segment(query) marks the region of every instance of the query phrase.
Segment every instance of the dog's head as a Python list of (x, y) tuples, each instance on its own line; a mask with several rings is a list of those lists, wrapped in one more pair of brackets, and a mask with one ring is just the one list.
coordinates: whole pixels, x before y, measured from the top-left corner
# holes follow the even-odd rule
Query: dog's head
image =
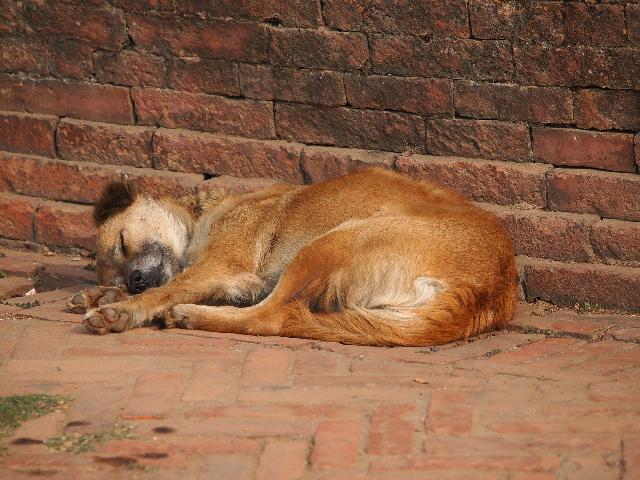
[(126, 285), (131, 293), (140, 293), (148, 288), (163, 285), (183, 269), (183, 255), (189, 241), (189, 224), (183, 213), (169, 202), (154, 199), (138, 191), (134, 184), (127, 182), (115, 182), (108, 185), (94, 209), (94, 218), (98, 228), (96, 269), (100, 285)]

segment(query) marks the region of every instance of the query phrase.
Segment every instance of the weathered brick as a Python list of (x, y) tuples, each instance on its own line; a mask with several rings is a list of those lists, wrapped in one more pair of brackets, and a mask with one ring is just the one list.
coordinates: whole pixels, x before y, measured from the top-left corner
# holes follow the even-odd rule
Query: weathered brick
[(8, 193), (0, 193), (0, 236), (2, 237), (20, 240), (32, 240), (33, 234), (33, 219), (35, 211), (40, 201), (39, 199), (31, 198)]
[(359, 70), (366, 66), (368, 59), (367, 39), (363, 34), (347, 32), (339, 32), (324, 30), (310, 30), (276, 29), (271, 32), (270, 62), (275, 65), (281, 66), (338, 70)]
[(616, 218), (625, 220), (640, 221), (640, 176), (632, 174), (612, 173), (578, 169), (565, 170), (561, 169), (554, 169), (548, 176), (548, 194), (549, 208), (553, 210), (560, 210), (581, 213), (594, 213), (607, 218)]
[(420, 114), (427, 114), (448, 113), (452, 112), (452, 82), (444, 79), (431, 79), (377, 76), (346, 75), (344, 80), (345, 84), (346, 95), (350, 105), (357, 108), (370, 108), (384, 110), (398, 110)]
[[(42, 50), (34, 46), (34, 40), (22, 37), (6, 37), (5, 35), (0, 43), (0, 71), (5, 72), (25, 72), (45, 75), (49, 72), (47, 57), (42, 54)], [(42, 44), (37, 46), (42, 48)]]
[(55, 157), (54, 133), (58, 119), (56, 116), (33, 115), (7, 112), (0, 112), (0, 150), (38, 155), (50, 157)]
[(319, 182), (354, 172), (360, 169), (376, 166), (386, 168), (393, 168), (395, 161), (396, 155), (391, 153), (372, 151), (349, 149), (343, 149), (331, 147), (305, 147), (302, 156), (302, 165), (306, 178), (313, 183)]
[(532, 131), (534, 156), (537, 160), (556, 165), (576, 166), (587, 167), (624, 172), (635, 172), (636, 168), (634, 156), (634, 138), (632, 134), (590, 132), (573, 129), (539, 128), (534, 127)]
[(621, 46), (628, 44), (625, 29), (624, 7), (620, 5), (594, 4), (575, 2), (557, 2), (545, 1), (526, 3), (509, 0), (492, 0), (488, 1), (472, 0), (470, 4), (470, 18), (474, 37), (481, 38), (525, 39), (529, 43), (546, 43), (559, 45), (570, 44), (582, 44), (602, 46)]
[(155, 197), (168, 197), (177, 198), (182, 196), (193, 195), (196, 191), (199, 184), (202, 180), (202, 175), (161, 171), (153, 169), (130, 168), (124, 167), (121, 170), (123, 179), (131, 180), (135, 182), (141, 190)]
[(310, 460), (312, 465), (316, 468), (342, 468), (351, 467), (357, 462), (360, 442), (363, 434), (363, 429), (361, 423), (357, 421), (323, 421), (318, 426), (316, 431), (314, 444)]
[(294, 480), (302, 478), (307, 464), (307, 458), (309, 449), (309, 445), (306, 441), (300, 440), (279, 440), (275, 439), (269, 441), (266, 445), (261, 455), (256, 476), (256, 480), (270, 480), (274, 479), (285, 480)]
[(171, 128), (191, 128), (219, 133), (246, 136), (257, 138), (275, 138), (272, 103), (245, 99), (231, 99), (225, 97), (191, 93), (177, 92), (171, 90), (153, 89), (143, 89), (135, 86), (132, 91), (132, 97), (136, 107), (138, 123), (149, 125), (158, 125)]
[(128, 405), (122, 414), (123, 418), (134, 419), (145, 419), (162, 418), (172, 412), (179, 398), (182, 384), (182, 375), (180, 371), (170, 370), (143, 373), (136, 380)]
[(22, 5), (12, 0), (0, 0), (0, 22), (0, 33), (15, 33), (23, 30), (23, 25), (19, 24), (20, 17), (19, 12), (22, 6)]
[(7, 110), (27, 111), (33, 113), (53, 114), (91, 120), (125, 124), (133, 122), (133, 112), (128, 89), (122, 87), (84, 83), (73, 83), (54, 80), (34, 80), (20, 79), (6, 75), (0, 75), (0, 109)]
[(579, 45), (565, 46), (556, 46), (545, 44), (515, 44), (514, 49), (514, 55), (516, 70), (516, 77), (518, 81), (543, 85), (580, 86), (592, 86), (608, 88), (635, 89), (640, 88), (640, 49), (627, 47), (615, 48), (605, 48)]
[(466, 2), (459, 0), (455, 0), (448, 2), (442, 2), (435, 0), (421, 0), (399, 3), (380, 0), (326, 0), (323, 5), (323, 12), (325, 20), (329, 26), (341, 30), (372, 32), (404, 33), (427, 37), (469, 37), (469, 31)]
[(59, 156), (66, 160), (91, 162), (105, 164), (125, 165), (140, 167), (152, 167), (152, 149), (151, 140), (154, 132), (154, 128), (131, 126), (120, 126), (68, 119), (64, 119), (59, 123), (56, 138)]
[(435, 391), (429, 403), (426, 420), (425, 421), (426, 431), (430, 434), (443, 435), (462, 435), (467, 434), (471, 431), (473, 420), (473, 403), (474, 393), (465, 391)]
[(261, 22), (266, 22), (286, 26), (313, 27), (322, 25), (320, 10), (320, 2), (316, 0), (292, 0), (285, 2), (274, 0), (263, 0), (258, 2), (251, 0), (218, 1), (204, 0), (182, 0), (176, 3), (177, 12), (192, 13), (204, 13), (213, 17), (227, 17), (237, 19), (244, 19)]
[(529, 121), (543, 123), (572, 123), (573, 117), (572, 94), (569, 89), (550, 87), (523, 86), (512, 84), (478, 83), (458, 80), (455, 84), (455, 108), (457, 114), (465, 117), (519, 121)]
[(329, 106), (337, 106), (346, 104), (346, 99), (342, 79), (342, 74), (330, 71), (306, 70), (258, 65), (240, 65), (240, 81), (242, 94), (247, 97), (262, 100), (280, 100)]
[(198, 93), (203, 93), (229, 95), (238, 96), (240, 92), (238, 68), (235, 63), (224, 60), (212, 60), (202, 59), (197, 58), (178, 58), (173, 60), (170, 65), (167, 81), (168, 86), (175, 89)]
[(173, 11), (175, 7), (175, 0), (137, 0), (133, 2), (129, 0), (111, 0), (110, 3), (117, 7), (129, 12), (143, 13), (147, 13), (150, 11), (158, 12)]
[(87, 203), (95, 202), (106, 185), (110, 182), (121, 178), (120, 173), (114, 169), (89, 163), (79, 163), (51, 160), (38, 157), (32, 157), (5, 153), (0, 155), (0, 161), (3, 167), (0, 177), (0, 189), (5, 191), (33, 196), (38, 196), (50, 199)]
[(154, 158), (160, 168), (180, 171), (227, 175), (277, 178), (294, 183), (303, 183), (300, 165), (302, 146), (282, 141), (260, 141), (192, 132), (160, 129), (154, 137)]
[(520, 17), (526, 8), (526, 4), (517, 1), (501, 0), (469, 0), (469, 18), (473, 35), (475, 38), (486, 39), (512, 39)]
[(268, 60), (268, 31), (265, 25), (243, 22), (235, 20), (203, 20), (199, 18), (183, 18), (170, 14), (163, 16), (153, 16), (132, 15), (128, 16), (129, 33), (133, 39), (135, 45), (161, 53), (170, 53), (176, 56), (185, 56), (192, 55), (204, 58), (233, 60), (260, 63)]
[(592, 228), (591, 239), (595, 252), (602, 258), (606, 260), (629, 262), (640, 262), (640, 223), (611, 220), (603, 220), (596, 223)]
[(246, 359), (241, 380), (240, 381), (242, 385), (275, 387), (289, 384), (289, 371), (292, 358), (292, 352), (287, 349), (278, 350), (274, 349), (261, 349), (249, 353)]
[(640, 92), (634, 91), (594, 90), (580, 90), (575, 96), (575, 121), (578, 126), (584, 128), (593, 128), (601, 130), (619, 129), (624, 130), (640, 130)]
[(559, 305), (570, 306), (580, 303), (588, 303), (605, 308), (621, 309), (631, 311), (640, 311), (640, 275), (639, 269), (635, 268), (601, 265), (575, 264), (567, 264), (559, 262), (530, 260), (525, 266), (525, 288), (528, 301), (540, 299)]
[(276, 121), (278, 134), (281, 138), (315, 144), (397, 151), (413, 148), (422, 149), (424, 141), (424, 127), (421, 118), (413, 115), (367, 110), (359, 110), (341, 107), (335, 108), (287, 104), (276, 104)]
[(626, 17), (630, 40), (632, 43), (637, 45), (640, 40), (640, 4), (626, 4)]
[(531, 150), (528, 126), (526, 124), (479, 120), (431, 118), (426, 120), (426, 148), (429, 153), (439, 155), (458, 155), (468, 157), (482, 157), (491, 159), (521, 161), (527, 161), (531, 156)]
[(35, 216), (34, 238), (36, 242), (54, 246), (79, 247), (89, 250), (94, 249), (97, 233), (93, 218), (93, 208), (88, 206), (46, 201), (40, 204)]
[(510, 44), (504, 41), (481, 41), (469, 39), (451, 40), (435, 40), (428, 42), (418, 37), (406, 36), (388, 36), (375, 34), (371, 39), (371, 60), (375, 73), (430, 77), (466, 78), (472, 80), (489, 80), (502, 81), (511, 79), (513, 71)]
[(67, 37), (83, 41), (97, 47), (119, 49), (126, 41), (126, 28), (123, 14), (117, 10), (104, 6), (88, 5), (83, 2), (61, 2), (54, 0), (43, 0), (45, 1), (29, 4), (28, 8), (23, 9), (24, 18), (30, 28), (41, 34), (57, 37)]
[(409, 454), (415, 451), (418, 443), (418, 436), (415, 434), (421, 430), (416, 424), (416, 406), (412, 405), (395, 405), (380, 405), (373, 412), (366, 450), (368, 454), (375, 455), (390, 455)]
[(438, 182), (456, 190), (474, 200), (507, 205), (518, 204), (522, 203), (541, 207), (545, 205), (546, 190), (545, 185), (545, 175), (552, 167), (535, 164), (520, 164), (495, 161), (486, 161), (416, 155), (397, 157), (397, 167), (400, 172), (408, 174), (416, 178)]
[(635, 157), (637, 166), (639, 171), (640, 171), (640, 133), (639, 133), (635, 135), (634, 143)]
[(594, 258), (591, 246), (590, 239), (591, 226), (599, 219), (595, 216), (564, 213), (553, 213), (535, 210), (518, 210), (486, 205), (480, 205), (496, 214), (514, 242), (514, 246), (517, 254), (549, 259), (588, 262)]
[(145, 86), (160, 87), (164, 86), (164, 78), (165, 68), (164, 59), (158, 56), (135, 50), (124, 50), (117, 52), (101, 51), (96, 53), (94, 57), (95, 73), (99, 82), (133, 86)]
[(71, 39), (59, 39), (55, 38), (45, 47), (48, 51), (49, 61), (49, 72), (51, 76), (83, 80), (90, 79), (93, 75), (93, 61), (92, 54), (94, 49), (91, 45)]

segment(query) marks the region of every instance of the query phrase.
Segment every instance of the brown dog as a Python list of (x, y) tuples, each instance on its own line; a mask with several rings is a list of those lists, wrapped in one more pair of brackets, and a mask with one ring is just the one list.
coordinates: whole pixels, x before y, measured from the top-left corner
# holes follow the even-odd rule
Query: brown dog
[[(264, 191), (228, 197), (198, 212), (181, 204), (140, 195), (128, 184), (112, 184), (94, 210), (98, 225), (97, 270), (101, 285), (126, 284), (134, 296), (124, 299), (112, 292), (104, 297), (119, 301), (88, 310), (83, 321), (87, 328), (95, 333), (120, 332), (163, 316), (167, 326), (244, 334), (288, 336), (366, 345), (431, 345), (445, 343), (504, 326), (513, 316), (516, 292), (514, 254), (510, 240), (494, 216), (470, 204), (458, 194), (430, 183), (421, 183), (382, 169), (371, 169), (310, 186), (279, 186)], [(96, 295), (89, 300), (95, 306), (104, 302)]]

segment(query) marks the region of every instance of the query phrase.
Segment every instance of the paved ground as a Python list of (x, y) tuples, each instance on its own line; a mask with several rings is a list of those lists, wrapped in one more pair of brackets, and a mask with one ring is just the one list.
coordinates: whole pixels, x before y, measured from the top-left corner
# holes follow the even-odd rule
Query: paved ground
[[(586, 315), (523, 304), (513, 326), (506, 331), (439, 348), (369, 348), (294, 339), (264, 338), (187, 331), (142, 329), (102, 337), (85, 334), (79, 316), (63, 312), (65, 300), (81, 283), (94, 281), (86, 259), (30, 254), (1, 250), (0, 269), (12, 275), (0, 280), (0, 292), (18, 295), (33, 287), (58, 290), (5, 301), (0, 307), (0, 394), (49, 393), (68, 395), (71, 401), (62, 410), (26, 423), (3, 443), (9, 447), (0, 470), (0, 478), (165, 479), (211, 478), (216, 479), (382, 479), (427, 478), (448, 479), (640, 479), (640, 316)], [(40, 441), (60, 437), (68, 448), (84, 440), (95, 449), (81, 454), (57, 451)]]

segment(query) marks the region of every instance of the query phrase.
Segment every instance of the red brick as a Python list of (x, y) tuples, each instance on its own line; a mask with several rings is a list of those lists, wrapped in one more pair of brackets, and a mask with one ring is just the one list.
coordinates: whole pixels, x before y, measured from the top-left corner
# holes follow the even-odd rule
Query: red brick
[(412, 405), (380, 405), (373, 412), (366, 450), (369, 455), (388, 455), (409, 454), (415, 452), (419, 444), (417, 433), (422, 430), (416, 426), (416, 406)]
[(292, 352), (288, 350), (264, 349), (250, 352), (246, 359), (240, 384), (252, 386), (267, 386), (274, 387), (278, 385), (285, 385), (289, 383), (289, 372), (292, 356)]
[(420, 117), (406, 114), (365, 110), (359, 110), (341, 107), (335, 108), (287, 104), (277, 104), (276, 109), (276, 122), (279, 136), (284, 139), (298, 141), (305, 143), (396, 151), (402, 151), (412, 147), (421, 150), (424, 142), (424, 127)]
[(194, 371), (182, 396), (182, 402), (191, 402), (210, 401), (223, 402), (231, 400), (235, 397), (238, 387), (238, 380), (241, 371), (239, 365), (235, 364), (231, 364), (227, 361), (222, 362), (217, 360), (209, 362), (200, 362), (195, 366)]
[(23, 26), (18, 24), (20, 19), (19, 12), (23, 6), (11, 0), (3, 0), (0, 4), (2, 7), (0, 10), (0, 33), (14, 33), (20, 30), (22, 30)]
[(550, 209), (582, 213), (592, 213), (609, 218), (616, 218), (625, 220), (640, 221), (640, 176), (632, 174), (611, 173), (577, 169), (566, 170), (562, 169), (554, 169), (548, 176), (548, 200)]
[(54, 133), (58, 118), (53, 116), (34, 115), (4, 112), (0, 112), (0, 150), (38, 155), (50, 157), (55, 157)]
[(122, 178), (119, 172), (113, 169), (89, 163), (78, 163), (50, 160), (42, 158), (0, 153), (0, 159), (3, 165), (3, 170), (0, 176), (0, 190), (34, 196), (39, 196), (55, 200), (63, 200), (84, 203), (92, 203), (96, 201), (107, 183)]
[(178, 12), (191, 13), (200, 13), (205, 12), (212, 17), (228, 17), (236, 19), (245, 19), (253, 21), (273, 23), (285, 26), (313, 27), (322, 25), (319, 0), (292, 0), (285, 2), (274, 0), (263, 0), (259, 2), (248, 0), (220, 1), (212, 2), (208, 0), (182, 0), (175, 5)]
[(516, 31), (516, 27), (527, 5), (520, 2), (505, 0), (469, 0), (469, 18), (474, 38), (487, 39), (511, 39)]
[(96, 230), (93, 218), (93, 209), (88, 206), (61, 203), (56, 202), (43, 202), (36, 211), (34, 233), (36, 242), (49, 245), (69, 247), (79, 247), (89, 250), (95, 249)]
[(261, 141), (191, 132), (187, 131), (175, 131), (160, 129), (154, 137), (154, 157), (159, 167), (165, 169), (192, 172), (203, 172), (216, 175), (252, 176), (277, 178), (294, 183), (302, 183), (302, 174), (300, 168), (300, 158), (303, 146), (280, 141)]
[(125, 124), (133, 122), (133, 112), (128, 89), (109, 85), (64, 82), (56, 80), (23, 80), (10, 76), (0, 75), (0, 109), (7, 110), (29, 111), (35, 113), (53, 114), (91, 120)]
[(87, 4), (83, 2), (59, 2), (55, 0), (46, 0), (31, 5), (23, 10), (24, 18), (30, 28), (42, 35), (50, 35), (54, 37), (72, 38), (86, 42), (95, 47), (118, 49), (125, 43), (127, 37), (124, 17), (122, 13), (117, 10), (107, 7)]
[(442, 2), (435, 0), (419, 0), (400, 4), (378, 0), (359, 1), (355, 0), (326, 0), (323, 5), (323, 12), (325, 20), (330, 27), (340, 30), (375, 32), (404, 33), (427, 37), (469, 37), (469, 28), (467, 16), (467, 4), (461, 0), (455, 0), (448, 2)]
[(310, 461), (315, 468), (344, 468), (353, 466), (357, 462), (359, 450), (359, 446), (363, 433), (363, 429), (361, 423), (357, 421), (323, 421), (318, 425)]
[(640, 133), (639, 133), (635, 135), (634, 146), (636, 162), (637, 166), (640, 171)]
[(167, 82), (168, 86), (174, 89), (198, 93), (218, 94), (236, 96), (240, 95), (240, 90), (238, 68), (235, 63), (223, 60), (212, 60), (202, 59), (197, 58), (176, 58), (170, 64)]
[(370, 108), (384, 110), (397, 110), (420, 114), (450, 113), (453, 109), (452, 100), (452, 82), (444, 79), (432, 79), (410, 78), (383, 76), (376, 76), (346, 75), (345, 80), (346, 95), (350, 105), (357, 108)]
[(262, 102), (245, 99), (231, 99), (225, 97), (157, 89), (142, 89), (135, 86), (132, 91), (132, 97), (136, 107), (138, 123), (156, 125), (172, 128), (190, 128), (227, 134), (246, 136), (257, 138), (275, 138), (272, 103), (268, 102)]
[(85, 161), (104, 164), (126, 165), (140, 167), (152, 167), (152, 149), (151, 140), (154, 132), (153, 128), (129, 126), (120, 126), (68, 119), (64, 119), (59, 123), (56, 138), (60, 158), (75, 161)]
[(602, 258), (606, 260), (629, 262), (640, 262), (640, 223), (611, 220), (598, 221), (592, 228), (591, 239), (595, 252)]
[(93, 47), (82, 42), (69, 39), (55, 39), (46, 46), (50, 60), (49, 61), (49, 73), (53, 76), (82, 80), (93, 78)]
[(467, 434), (471, 431), (473, 420), (474, 400), (474, 393), (465, 391), (436, 391), (432, 395), (428, 408), (426, 420), (426, 429), (427, 433), (439, 435), (458, 435)]
[(456, 158), (442, 158), (427, 156), (412, 155), (408, 157), (398, 156), (397, 163), (399, 171), (420, 179), (435, 181), (459, 191), (474, 200), (507, 205), (518, 204), (522, 203), (541, 207), (545, 205), (546, 190), (545, 185), (545, 175), (551, 168), (547, 166), (534, 164), (519, 164), (502, 162), (471, 160)]
[(358, 70), (364, 68), (368, 61), (368, 50), (366, 37), (362, 34), (349, 32), (339, 32), (324, 30), (310, 30), (276, 29), (271, 31), (270, 62), (275, 65), (282, 66), (336, 70)]
[(164, 86), (165, 63), (162, 57), (135, 50), (124, 50), (117, 52), (101, 51), (96, 53), (94, 57), (95, 74), (98, 81), (102, 83), (106, 83), (135, 86), (145, 86), (160, 87)]
[(268, 33), (267, 26), (253, 23), (241, 22), (234, 20), (203, 20), (199, 18), (183, 18), (171, 14), (163, 16), (152, 16), (132, 15), (128, 16), (128, 22), (129, 32), (136, 46), (165, 54), (170, 53), (176, 56), (185, 56), (192, 55), (204, 58), (233, 60), (260, 63), (268, 60)]
[(313, 183), (315, 183), (347, 174), (352, 173), (360, 169), (376, 166), (387, 168), (393, 168), (395, 161), (396, 155), (390, 153), (373, 151), (349, 149), (342, 149), (331, 147), (305, 147), (303, 152), (302, 161), (303, 170), (307, 179)]
[(173, 370), (166, 370), (164, 371), (149, 372), (141, 375), (137, 378), (128, 405), (122, 414), (123, 418), (132, 419), (143, 419), (162, 418), (170, 413), (174, 410), (180, 395), (182, 383), (182, 376), (181, 372)]
[(514, 84), (501, 84), (479, 83), (458, 80), (455, 84), (455, 106), (457, 114), (465, 117), (546, 123), (572, 123), (573, 117), (572, 95), (569, 89), (549, 87), (521, 86)]
[(302, 478), (306, 467), (309, 448), (307, 441), (297, 440), (270, 440), (266, 445), (261, 455), (256, 476), (256, 480), (270, 480), (274, 479), (285, 480), (293, 480)]
[(588, 44), (600, 46), (622, 46), (626, 44), (624, 9), (623, 5), (613, 5), (542, 1), (529, 4), (515, 1), (487, 1), (473, 0), (470, 4), (470, 18), (474, 37), (482, 38), (526, 39), (527, 42), (535, 43), (566, 44)]
[(0, 237), (22, 240), (32, 240), (33, 234), (33, 219), (35, 211), (39, 203), (37, 199), (6, 193), (0, 194)]
[(514, 49), (514, 56), (516, 68), (516, 77), (518, 81), (543, 85), (582, 86), (592, 86), (608, 88), (635, 89), (640, 88), (640, 49), (627, 47), (615, 48), (604, 48), (581, 45), (563, 46), (557, 46), (535, 43), (537, 44), (515, 44)]
[(0, 278), (0, 300), (8, 299), (9, 298), (22, 296), (35, 287), (36, 283), (33, 279), (21, 277), (16, 277), (10, 276), (6, 277)]
[(110, 3), (117, 7), (129, 12), (143, 13), (147, 13), (150, 11), (158, 12), (169, 11), (173, 11), (175, 7), (175, 0), (139, 0), (132, 2), (129, 0), (111, 0)]
[(341, 74), (329, 71), (323, 71), (305, 70), (257, 65), (240, 65), (240, 79), (242, 94), (246, 97), (263, 100), (280, 100), (330, 106), (345, 105), (346, 99)]
[(0, 43), (0, 71), (7, 72), (26, 72), (45, 75), (49, 72), (47, 57), (41, 53), (43, 45), (34, 46), (35, 40), (22, 37), (4, 37)]
[(202, 180), (202, 176), (194, 174), (162, 171), (151, 169), (129, 168), (121, 168), (122, 178), (134, 181), (139, 187), (143, 191), (155, 197), (171, 197), (175, 198), (194, 194), (198, 185)]
[(531, 157), (531, 150), (528, 125), (523, 124), (481, 120), (451, 119), (439, 119), (434, 118), (426, 120), (426, 145), (428, 153), (439, 155), (456, 155), (468, 157), (480, 157), (499, 160), (525, 161)]
[(573, 129), (539, 128), (532, 129), (534, 155), (537, 160), (555, 165), (588, 167), (623, 172), (636, 172), (636, 167), (634, 157), (633, 135), (620, 133), (605, 133), (589, 132)]
[(219, 198), (229, 195), (239, 194), (257, 191), (272, 187), (281, 184), (278, 180), (263, 178), (243, 178), (224, 176), (214, 177), (199, 184), (198, 191), (203, 193), (209, 197)]
[(591, 227), (598, 218), (594, 216), (560, 213), (552, 213), (534, 210), (530, 211), (509, 209), (495, 206), (480, 205), (496, 214), (511, 237), (517, 254), (556, 260), (564, 260), (588, 262), (594, 258), (590, 242)]
[(375, 73), (430, 77), (465, 78), (472, 80), (493, 80), (498, 81), (511, 79), (513, 71), (510, 44), (504, 41), (480, 41), (471, 39), (426, 41), (418, 37), (404, 36), (386, 36), (375, 34), (371, 40), (371, 61)]
[(624, 130), (640, 130), (640, 93), (635, 91), (595, 90), (580, 90), (575, 96), (575, 113), (576, 125), (583, 128), (593, 128), (601, 130), (619, 129)]
[(640, 289), (640, 269), (635, 268), (600, 265), (576, 264), (567, 264), (558, 262), (529, 260), (525, 267), (525, 288), (528, 301), (540, 299), (559, 305), (568, 306), (586, 302), (604, 308), (619, 309), (629, 311), (640, 311), (640, 297), (638, 293)]

